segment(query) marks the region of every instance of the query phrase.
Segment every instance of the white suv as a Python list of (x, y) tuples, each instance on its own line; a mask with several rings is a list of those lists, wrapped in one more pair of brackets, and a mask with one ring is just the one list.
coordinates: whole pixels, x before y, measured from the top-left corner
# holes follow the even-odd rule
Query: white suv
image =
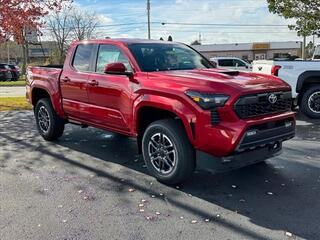
[(216, 64), (217, 68), (224, 68), (238, 70), (250, 71), (252, 70), (252, 66), (250, 64), (243, 60), (239, 58), (233, 57), (214, 57), (209, 59)]

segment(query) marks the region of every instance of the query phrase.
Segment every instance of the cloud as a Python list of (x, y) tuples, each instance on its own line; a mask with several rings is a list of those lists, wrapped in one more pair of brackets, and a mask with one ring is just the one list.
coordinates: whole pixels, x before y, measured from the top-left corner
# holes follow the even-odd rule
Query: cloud
[[(280, 27), (257, 27), (211, 26), (187, 26), (168, 24), (162, 25), (161, 22), (176, 23), (201, 23), (205, 24), (209, 23), (250, 24), (288, 24), (292, 22), (278, 16), (269, 13), (266, 1), (262, 0), (244, 0), (240, 1), (230, 0), (163, 0), (161, 1), (151, 0), (151, 18), (152, 24), (151, 31), (153, 39), (158, 39), (162, 36), (165, 40), (171, 34), (176, 41), (188, 43), (198, 39), (200, 32), (202, 37), (203, 43), (230, 43), (241, 42), (302, 40), (293, 32), (291, 32), (286, 26)], [(129, 36), (127, 37), (147, 38), (146, 13), (146, 0), (120, 0), (122, 1), (110, 0), (104, 4), (98, 1), (79, 0), (75, 2), (87, 9), (90, 9), (102, 16), (100, 24), (120, 24), (125, 23), (133, 25), (107, 27), (99, 29), (103, 34), (112, 37)]]

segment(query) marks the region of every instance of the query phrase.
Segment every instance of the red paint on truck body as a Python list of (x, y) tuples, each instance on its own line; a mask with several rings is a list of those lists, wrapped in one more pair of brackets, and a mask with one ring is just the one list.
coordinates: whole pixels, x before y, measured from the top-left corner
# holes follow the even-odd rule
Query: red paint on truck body
[[(243, 72), (233, 75), (225, 74), (226, 69), (202, 69), (154, 72), (142, 72), (135, 59), (129, 50), (127, 44), (145, 42), (138, 40), (109, 39), (107, 40), (93, 40), (73, 43), (68, 52), (63, 69), (39, 68), (29, 68), (27, 91), (28, 98), (32, 101), (32, 94), (34, 89), (41, 88), (48, 92), (57, 113), (60, 117), (96, 127), (132, 136), (137, 136), (139, 125), (139, 111), (145, 107), (150, 107), (169, 111), (175, 114), (182, 121), (191, 144), (197, 149), (218, 157), (228, 156), (233, 153), (247, 128), (254, 125), (295, 117), (293, 112), (287, 112), (267, 115), (243, 120), (238, 117), (233, 108), (234, 103), (243, 95), (278, 91), (290, 91), (289, 85), (276, 77)], [(72, 67), (72, 61), (75, 50), (79, 44), (92, 44), (96, 46), (100, 44), (108, 44), (118, 47), (129, 60), (133, 71), (133, 76), (114, 75), (91, 72), (79, 72)], [(218, 93), (230, 96), (224, 107), (217, 108), (220, 118), (220, 123), (214, 126), (211, 123), (210, 111), (202, 109), (184, 93), (188, 90), (210, 93)], [(191, 128), (192, 123), (195, 129)]]

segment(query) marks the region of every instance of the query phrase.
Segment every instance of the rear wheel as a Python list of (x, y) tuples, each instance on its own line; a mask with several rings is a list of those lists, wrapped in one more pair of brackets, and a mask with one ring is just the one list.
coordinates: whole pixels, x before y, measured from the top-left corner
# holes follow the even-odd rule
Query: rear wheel
[(50, 99), (46, 98), (42, 99), (40, 99), (37, 103), (35, 107), (35, 116), (38, 130), (40, 134), (44, 139), (48, 141), (52, 141), (56, 140), (60, 137), (62, 136), (64, 129), (64, 122), (55, 112), (52, 106)]
[(188, 179), (193, 173), (195, 166), (195, 152), (188, 139), (183, 126), (179, 121), (171, 119), (164, 120), (160, 120), (150, 124), (144, 134), (142, 141), (142, 150), (144, 159), (150, 173), (158, 180), (166, 184), (175, 184), (180, 183)]
[(303, 95), (302, 99), (301, 100), (301, 106), (302, 110), (308, 117), (315, 118), (320, 118), (320, 85), (316, 85), (307, 89)]

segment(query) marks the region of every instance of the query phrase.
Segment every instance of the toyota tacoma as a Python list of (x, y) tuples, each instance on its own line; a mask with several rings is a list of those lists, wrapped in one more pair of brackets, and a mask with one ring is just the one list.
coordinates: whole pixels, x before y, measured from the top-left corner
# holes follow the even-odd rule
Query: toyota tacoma
[(295, 115), (291, 111), (292, 99), (290, 86), (277, 77), (215, 68), (205, 57), (187, 45), (170, 42), (127, 39), (106, 39), (75, 42), (71, 44), (63, 66), (29, 67), (27, 71), (27, 98), (34, 107), (36, 123), (40, 134), (45, 140), (52, 141), (62, 136), (65, 124), (70, 123), (98, 128), (137, 138), (138, 149), (142, 155), (150, 173), (161, 182), (168, 184), (178, 184), (191, 176), (196, 167), (214, 170), (220, 167), (233, 168), (261, 162), (280, 153), (282, 149), (282, 142), (293, 137), (295, 132)]

